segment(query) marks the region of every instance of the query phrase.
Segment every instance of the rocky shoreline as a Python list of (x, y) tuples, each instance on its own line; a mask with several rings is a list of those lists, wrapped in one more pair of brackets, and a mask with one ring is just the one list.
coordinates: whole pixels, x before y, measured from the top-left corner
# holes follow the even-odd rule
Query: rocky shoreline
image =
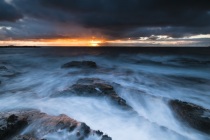
[[(79, 122), (69, 117), (64, 114), (57, 116), (52, 116), (42, 112), (38, 110), (28, 109), (23, 109), (19, 110), (11, 110), (4, 112), (0, 112), (0, 136), (1, 140), (9, 140), (7, 139), (16, 140), (47, 140), (48, 135), (54, 135), (59, 136), (62, 130), (69, 134), (69, 138), (73, 140), (84, 140), (91, 137), (96, 138), (102, 140), (112, 140), (112, 138), (100, 131), (93, 130), (87, 125), (85, 123)], [(86, 97), (95, 97), (107, 99), (113, 104), (118, 107), (124, 110), (131, 111), (127, 113), (136, 113), (132, 107), (121, 97), (117, 93), (111, 83), (99, 78), (81, 78), (74, 84), (70, 86), (66, 89), (60, 92), (51, 95), (52, 98), (63, 97), (79, 96)], [(177, 100), (169, 100), (168, 104), (173, 112), (175, 117), (179, 118), (180, 122), (195, 129), (210, 135), (210, 110), (209, 110), (197, 105)], [(65, 68), (95, 69), (98, 67), (96, 63), (91, 61), (72, 61), (61, 66), (62, 69)], [(2, 65), (0, 68), (0, 77), (11, 78), (12, 76), (8, 77), (8, 73), (11, 74), (11, 72), (6, 66)], [(17, 72), (13, 72), (12, 75), (17, 75)], [(2, 83), (0, 80), (0, 87)]]
[(169, 103), (169, 104), (174, 112), (175, 116), (179, 118), (180, 121), (194, 128), (207, 134), (210, 134), (210, 110), (194, 104), (186, 102), (183, 102), (179, 100), (171, 100)]
[(79, 122), (63, 114), (62, 114), (58, 116), (51, 116), (41, 112), (37, 110), (14, 110), (12, 111), (4, 112), (0, 113), (0, 134), (1, 140), (9, 140), (7, 139), (16, 140), (44, 140), (47, 135), (52, 134), (59, 135), (60, 131), (65, 131), (69, 134), (69, 138), (77, 140), (84, 140), (84, 139), (89, 137), (93, 137), (97, 138), (101, 140), (111, 140), (111, 139), (108, 135), (104, 135), (103, 132), (90, 129), (91, 128), (84, 123), (80, 122)]

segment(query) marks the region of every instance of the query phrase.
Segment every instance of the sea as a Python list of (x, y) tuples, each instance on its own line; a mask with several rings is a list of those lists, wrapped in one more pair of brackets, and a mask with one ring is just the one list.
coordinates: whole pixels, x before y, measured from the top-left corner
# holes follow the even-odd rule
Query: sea
[[(79, 47), (64, 48), (58, 47), (43, 47), (37, 48), (0, 48), (0, 111), (1, 112), (13, 109), (37, 109), (47, 114), (56, 116), (64, 114), (80, 122), (84, 122), (94, 130), (100, 130), (109, 135), (114, 140), (210, 140), (210, 133), (209, 135), (193, 128), (178, 118), (169, 104), (169, 100), (178, 100), (194, 104), (202, 107), (206, 109), (210, 109), (210, 48), (190, 47), (130, 47), (99, 47), (95, 48)], [(81, 78), (96, 78), (101, 79), (113, 86), (117, 94), (127, 102), (138, 115), (129, 114), (129, 112), (121, 109), (103, 98), (75, 96), (52, 98), (52, 95), (67, 89)], [(62, 70), (61, 66), (66, 63), (72, 61), (94, 61), (97, 65), (97, 69), (70, 68)], [(50, 136), (49, 140), (57, 140), (56, 136)], [(67, 137), (60, 137), (59, 140), (65, 140)], [(209, 118), (210, 114), (206, 114)]]

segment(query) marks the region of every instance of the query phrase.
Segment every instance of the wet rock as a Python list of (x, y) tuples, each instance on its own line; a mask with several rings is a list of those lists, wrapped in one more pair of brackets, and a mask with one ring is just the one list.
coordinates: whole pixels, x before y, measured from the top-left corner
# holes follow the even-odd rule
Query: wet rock
[(28, 118), (29, 116), (29, 111), (28, 113), (24, 112), (25, 113), (21, 112), (17, 112), (13, 111), (8, 113), (0, 113), (0, 137), (3, 139), (7, 139), (17, 134), (21, 131), (26, 127), (28, 126), (29, 122)]
[[(89, 137), (91, 135), (97, 135), (97, 133), (84, 123), (78, 122), (75, 120), (63, 114), (58, 116), (51, 116), (36, 110), (21, 110), (17, 111), (12, 111), (0, 113), (0, 136), (1, 140), (5, 140), (9, 139), (16, 140), (44, 140), (43, 138), (47, 135), (57, 133), (62, 130), (66, 130), (69, 134), (75, 135), (78, 139), (78, 140), (82, 140)], [(73, 133), (71, 132), (75, 131), (78, 133)], [(22, 134), (24, 135), (20, 135), (20, 133)], [(99, 137), (103, 137), (103, 134), (102, 136)]]
[(0, 77), (5, 78), (10, 78), (8, 79), (13, 78), (14, 78), (19, 75), (20, 75), (20, 73), (13, 70), (9, 69), (5, 66), (0, 66)]
[(0, 66), (0, 71), (4, 71), (9, 70), (4, 66)]
[(176, 59), (170, 60), (170, 62), (173, 62), (186, 65), (206, 65), (210, 64), (210, 61), (208, 60), (198, 60), (190, 58), (180, 58)]
[(25, 127), (26, 127), (28, 123), (26, 119), (26, 118), (19, 117), (13, 114), (11, 115), (10, 115), (6, 118), (2, 119), (4, 118), (0, 118), (0, 137), (3, 138), (10, 138), (11, 133), (12, 134), (15, 134), (19, 132)]
[(103, 135), (101, 140), (113, 140), (107, 135)]
[(91, 61), (74, 61), (67, 63), (61, 66), (61, 68), (97, 68), (97, 64), (95, 62)]
[(66, 90), (65, 90), (60, 93), (54, 94), (53, 97), (66, 96), (70, 96), (74, 95), (81, 96), (85, 96), (90, 97), (88, 96), (102, 97), (106, 97), (110, 99), (114, 103), (124, 107), (128, 109), (131, 109), (131, 107), (127, 105), (126, 101), (120, 97), (118, 95), (115, 91), (113, 87), (105, 81), (101, 80), (102, 79), (92, 78), (86, 78), (78, 80), (76, 84), (72, 85), (71, 87)]
[(132, 61), (136, 64), (146, 64), (159, 65), (163, 65), (164, 63), (159, 61), (145, 60), (134, 60)]
[(13, 78), (21, 74), (17, 72), (18, 73), (14, 73), (2, 75), (2, 77), (9, 78)]
[(43, 139), (37, 139), (29, 136), (23, 135), (19, 135), (21, 136), (17, 136), (13, 138), (11, 139), (13, 140), (45, 140)]
[(198, 77), (194, 77), (190, 76), (192, 77), (186, 76), (170, 76), (168, 77), (172, 79), (169, 80), (171, 80), (177, 84), (183, 85), (187, 85), (191, 86), (193, 84), (206, 84), (210, 83), (210, 80), (203, 78)]
[(210, 110), (206, 109), (203, 108), (203, 107), (190, 103), (184, 102), (177, 100), (173, 100), (169, 102), (170, 105), (174, 111), (177, 117), (182, 121), (186, 123), (192, 127), (196, 129), (209, 134), (210, 132)]
[(88, 136), (91, 131), (90, 127), (85, 124), (86, 123), (81, 123), (80, 129), (81, 129), (84, 136)]
[(103, 134), (104, 133), (98, 130), (94, 132), (99, 136), (102, 136)]

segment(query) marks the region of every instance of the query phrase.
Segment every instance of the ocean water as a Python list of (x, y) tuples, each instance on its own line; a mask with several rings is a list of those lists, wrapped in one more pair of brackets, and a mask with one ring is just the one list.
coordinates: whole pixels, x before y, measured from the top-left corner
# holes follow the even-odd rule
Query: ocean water
[[(0, 112), (12, 109), (32, 108), (40, 110), (45, 113), (56, 116), (61, 114), (65, 114), (81, 122), (84, 122), (94, 130), (100, 130), (109, 135), (114, 140), (206, 140), (210, 139), (210, 135), (201, 132), (190, 127), (175, 117), (173, 110), (169, 106), (168, 101), (176, 99), (196, 104), (210, 110), (210, 48), (142, 48), (26, 48), (2, 48), (0, 51), (0, 66), (5, 66), (8, 70), (0, 69)], [(51, 98), (52, 95), (64, 90), (77, 82), (76, 81), (82, 78), (98, 78), (106, 81), (115, 88), (116, 93), (126, 101), (139, 115), (128, 114), (129, 112), (122, 110), (108, 101), (101, 98), (76, 96), (66, 97)], [(77, 68), (61, 69), (61, 65), (74, 60), (79, 61), (93, 61), (97, 63), (98, 69), (81, 69)], [(50, 140), (59, 139), (52, 134), (52, 136), (47, 136)], [(64, 136), (58, 140), (66, 140)], [(206, 114), (209, 118), (210, 114)]]

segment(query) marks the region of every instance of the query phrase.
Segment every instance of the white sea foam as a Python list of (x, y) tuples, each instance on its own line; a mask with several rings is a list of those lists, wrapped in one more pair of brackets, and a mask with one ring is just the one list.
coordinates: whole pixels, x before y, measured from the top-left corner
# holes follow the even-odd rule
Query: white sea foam
[[(173, 116), (173, 112), (168, 105), (167, 100), (174, 99), (179, 99), (200, 105), (210, 110), (210, 88), (209, 84), (210, 76), (208, 72), (209, 67), (179, 67), (169, 64), (168, 60), (180, 57), (178, 56), (166, 56), (164, 57), (144, 55), (121, 55), (117, 57), (87, 55), (81, 56), (62, 56), (58, 55), (52, 56), (46, 56), (47, 52), (43, 56), (43, 52), (39, 54), (35, 53), (15, 54), (7, 52), (7, 56), (0, 54), (2, 61), (10, 62), (8, 67), (21, 73), (18, 77), (5, 79), (1, 78), (2, 84), (0, 87), (0, 111), (5, 111), (10, 109), (27, 108), (39, 109), (43, 112), (53, 115), (65, 114), (77, 120), (85, 123), (95, 130), (100, 130), (109, 135), (115, 140), (155, 140), (159, 139), (164, 140), (202, 140), (209, 139), (210, 137), (183, 124)], [(98, 78), (105, 80), (115, 87), (116, 91), (139, 115), (129, 114), (129, 112), (122, 110), (108, 101), (102, 98), (88, 97), (64, 97), (52, 98), (49, 96), (63, 90), (76, 83), (78, 79), (87, 77)], [(99, 66), (99, 70), (85, 72), (79, 69), (61, 69), (60, 66), (64, 63), (72, 60), (91, 60), (96, 62)], [(50, 139), (67, 139), (72, 137), (67, 132), (57, 133), (45, 136)], [(183, 81), (180, 77), (194, 77), (204, 79), (205, 77), (205, 82), (198, 83), (189, 80)], [(164, 64), (158, 64), (148, 63), (148, 61), (164, 62)], [(144, 63), (136, 63), (135, 60), (143, 60), (149, 60)], [(96, 137), (88, 137), (92, 140)]]

